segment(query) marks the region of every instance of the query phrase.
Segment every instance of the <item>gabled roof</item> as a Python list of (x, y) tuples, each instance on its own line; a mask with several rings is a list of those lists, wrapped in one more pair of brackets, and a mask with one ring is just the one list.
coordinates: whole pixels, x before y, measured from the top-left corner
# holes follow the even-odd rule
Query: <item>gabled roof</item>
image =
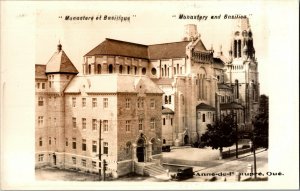
[(243, 109), (244, 107), (240, 104), (236, 102), (232, 102), (230, 103), (226, 103), (220, 104), (220, 108), (221, 110), (226, 109)]
[(138, 84), (142, 85), (145, 93), (154, 93), (163, 94), (163, 92), (149, 77), (145, 76), (135, 76), (124, 74), (101, 74), (103, 75), (98, 75), (78, 76), (74, 77), (66, 89), (64, 93), (79, 93), (83, 91), (87, 93), (138, 93), (140, 87), (136, 86)]
[(58, 45), (58, 50), (56, 51), (48, 62), (46, 66), (46, 73), (65, 73), (78, 74), (78, 70), (76, 68), (70, 60), (66, 54), (62, 49), (61, 51), (61, 45)]
[(155, 60), (156, 59), (162, 59), (181, 58), (185, 58), (186, 56), (186, 46), (191, 42), (189, 41), (182, 41), (178, 42), (166, 43), (161, 44), (149, 45), (148, 48), (149, 55), (149, 59)]
[(148, 59), (148, 47), (145, 45), (134, 43), (123, 41), (112, 39), (106, 38), (105, 41), (104, 41), (97, 46), (86, 54), (85, 56), (104, 55), (123, 56), (137, 58)]
[(222, 59), (218, 57), (214, 57), (213, 60), (213, 64), (218, 65), (220, 65), (222, 68), (224, 65), (224, 63)]
[(196, 106), (196, 110), (202, 110), (207, 111), (207, 110), (211, 111), (215, 111), (215, 108), (211, 106), (204, 103), (201, 103)]
[(47, 79), (47, 77), (45, 73), (46, 69), (46, 65), (38, 64), (36, 64), (35, 67), (35, 78), (38, 79)]

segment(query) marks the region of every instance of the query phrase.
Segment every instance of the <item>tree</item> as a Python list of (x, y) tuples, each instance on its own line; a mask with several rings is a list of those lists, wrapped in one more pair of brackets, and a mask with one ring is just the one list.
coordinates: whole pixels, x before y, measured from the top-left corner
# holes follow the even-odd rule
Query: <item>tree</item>
[(253, 121), (254, 130), (253, 130), (255, 145), (256, 149), (258, 147), (262, 147), (268, 149), (268, 145), (269, 127), (269, 106), (268, 97), (265, 95), (261, 95), (260, 98), (259, 108), (259, 112), (255, 117)]
[(222, 121), (220, 121), (213, 125), (209, 124), (207, 126), (207, 131), (203, 134), (201, 138), (201, 142), (206, 146), (211, 146), (213, 150), (214, 149), (219, 149), (220, 151), (220, 159), (222, 159), (222, 155), (223, 147), (225, 147), (232, 146), (235, 142), (236, 136), (235, 131), (234, 120), (231, 115), (229, 115), (224, 117)]

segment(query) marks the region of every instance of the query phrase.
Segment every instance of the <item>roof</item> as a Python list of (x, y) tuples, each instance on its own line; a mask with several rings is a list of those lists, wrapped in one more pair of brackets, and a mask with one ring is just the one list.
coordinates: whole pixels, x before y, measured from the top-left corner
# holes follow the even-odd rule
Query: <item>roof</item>
[(226, 103), (220, 104), (220, 108), (221, 110), (224, 109), (243, 109), (244, 107), (240, 104), (236, 102), (232, 102), (230, 103)]
[(149, 77), (145, 76), (135, 76), (124, 74), (103, 74), (101, 75), (75, 76), (70, 83), (66, 89), (64, 93), (79, 93), (83, 91), (87, 93), (137, 93), (142, 86), (144, 93), (154, 93), (163, 94), (163, 92)]
[(211, 106), (204, 103), (201, 103), (197, 105), (196, 108), (198, 110), (208, 110), (215, 111), (215, 108)]
[(169, 108), (164, 107), (166, 108), (162, 109), (162, 114), (174, 114), (174, 111)]
[(213, 60), (213, 64), (218, 65), (220, 65), (222, 68), (224, 65), (224, 63), (222, 59), (218, 57), (214, 57)]
[(191, 42), (189, 41), (182, 41), (178, 42), (166, 43), (161, 44), (149, 45), (148, 48), (149, 55), (149, 59), (162, 59), (181, 58), (185, 58), (186, 56), (186, 46)]
[(148, 46), (140, 44), (123, 41), (112, 39), (106, 38), (105, 40), (93, 49), (86, 54), (85, 56), (104, 55), (124, 56), (137, 58), (148, 59)]
[[(78, 71), (66, 54), (63, 50), (59, 49), (53, 54), (53, 55), (46, 65), (46, 73), (67, 73), (78, 74)], [(60, 47), (61, 49), (61, 45), (59, 45)]]
[(227, 85), (222, 83), (218, 83), (218, 89), (228, 89), (232, 90), (232, 88), (231, 87)]
[[(184, 58), (186, 57), (186, 47), (191, 41), (185, 41), (166, 43), (150, 45), (146, 45), (129, 42), (118, 40), (106, 38), (105, 40), (86, 54), (85, 56), (104, 55), (121, 56), (137, 58), (144, 59), (150, 59), (154, 60), (159, 59)], [(200, 46), (205, 48), (201, 41)]]
[(171, 85), (173, 83), (174, 79), (170, 78), (154, 78), (152, 79), (156, 84), (161, 85)]
[(35, 78), (38, 79), (47, 79), (47, 77), (45, 73), (46, 69), (46, 65), (36, 64), (35, 67)]

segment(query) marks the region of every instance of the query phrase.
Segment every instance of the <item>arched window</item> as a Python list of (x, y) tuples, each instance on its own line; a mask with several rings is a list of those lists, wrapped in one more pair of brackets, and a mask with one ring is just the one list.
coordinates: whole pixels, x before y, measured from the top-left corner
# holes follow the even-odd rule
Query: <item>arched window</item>
[(91, 65), (88, 65), (88, 74), (91, 74)]
[(155, 149), (156, 147), (156, 143), (154, 137), (152, 140), (151, 138), (152, 148), (152, 155), (156, 153), (155, 152), (156, 150)]
[(167, 76), (167, 72), (166, 65), (164, 65), (164, 69), (165, 73), (164, 76)]
[(127, 142), (126, 145), (126, 154), (130, 154), (131, 152), (131, 144), (132, 146), (131, 142)]
[(138, 67), (134, 66), (134, 72), (136, 76), (137, 74), (137, 68)]
[(176, 75), (176, 68), (174, 66), (174, 75)]
[(165, 76), (164, 75), (164, 70), (165, 69), (161, 68), (161, 77)]
[(163, 119), (163, 125), (167, 124), (166, 123), (166, 121), (164, 117)]
[(234, 58), (238, 57), (237, 56), (237, 40), (234, 40)]
[(238, 57), (241, 57), (241, 40), (238, 40)]
[(109, 74), (113, 73), (113, 65), (111, 63), (108, 68), (108, 72)]
[(146, 68), (144, 68), (146, 67), (142, 68), (142, 74), (145, 75), (146, 73)]
[(205, 114), (202, 114), (202, 122), (205, 122)]
[(99, 63), (97, 66), (97, 70), (98, 74), (101, 74), (101, 65)]
[(130, 74), (130, 66), (127, 66), (127, 74)]
[(119, 67), (119, 73), (122, 74), (123, 70), (123, 66), (121, 64)]

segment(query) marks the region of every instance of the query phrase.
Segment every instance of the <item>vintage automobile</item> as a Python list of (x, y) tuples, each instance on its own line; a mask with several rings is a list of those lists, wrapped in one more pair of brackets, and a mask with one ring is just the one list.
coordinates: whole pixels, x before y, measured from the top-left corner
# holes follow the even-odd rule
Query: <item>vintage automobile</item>
[(190, 178), (192, 178), (194, 174), (193, 172), (193, 168), (191, 167), (182, 167), (177, 170), (176, 179), (179, 180), (184, 180)]
[(170, 145), (163, 145), (162, 148), (162, 152), (170, 152), (171, 150)]

